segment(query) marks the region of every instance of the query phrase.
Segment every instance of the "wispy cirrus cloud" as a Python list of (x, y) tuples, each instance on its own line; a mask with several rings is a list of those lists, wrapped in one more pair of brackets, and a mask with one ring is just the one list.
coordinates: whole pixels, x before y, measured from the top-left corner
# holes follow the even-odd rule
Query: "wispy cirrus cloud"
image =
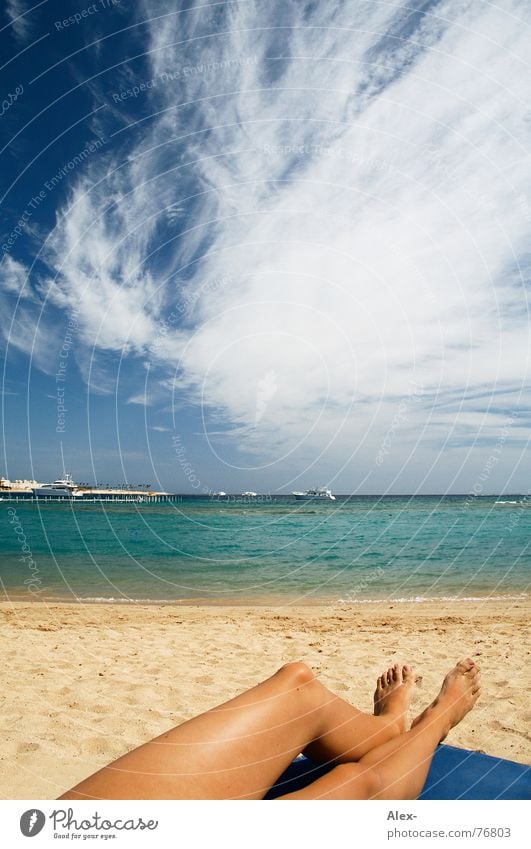
[[(506, 410), (516, 405), (529, 376), (528, 252), (530, 179), (527, 151), (531, 127), (526, 117), (529, 88), (523, 72), (531, 21), (525, 3), (507, 2), (504, 7), (453, 0), (394, 5), (348, 0), (319, 4), (290, 1), (281, 3), (231, 3), (176, 12), (173, 4), (147, 3), (150, 87), (120, 106), (131, 122), (114, 137), (114, 149), (77, 178), (70, 199), (48, 241), (44, 256), (52, 272), (48, 296), (55, 306), (80, 309), (80, 335), (86, 349), (148, 360), (154, 396), (201, 405), (219, 451), (230, 440), (270, 461), (295, 451), (310, 455), (329, 443), (338, 457), (365, 438), (377, 445), (398, 403), (416, 386), (422, 388), (403, 425), (402, 440), (414, 442), (428, 423), (430, 439), (440, 447), (450, 433), (494, 433), (500, 425), (499, 413), (488, 414), (493, 392), (507, 391)], [(275, 374), (275, 390), (257, 412), (257, 393), (265, 374)], [(478, 390), (487, 391), (482, 411), (476, 413)], [(455, 411), (438, 409), (451, 397)]]
[(31, 35), (31, 12), (32, 6), (36, 5), (29, 2), (29, 0), (6, 0), (5, 11), (7, 17), (14, 35), (19, 41), (25, 41)]

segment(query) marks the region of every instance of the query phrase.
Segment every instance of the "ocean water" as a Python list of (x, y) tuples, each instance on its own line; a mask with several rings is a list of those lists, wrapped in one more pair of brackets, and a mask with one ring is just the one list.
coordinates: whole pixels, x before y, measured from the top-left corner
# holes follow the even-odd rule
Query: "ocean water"
[(261, 501), (186, 499), (179, 503), (157, 504), (0, 502), (0, 575), (4, 596), (15, 599), (111, 601), (122, 602), (148, 601), (225, 603), (255, 602), (308, 603), (320, 601), (341, 601), (347, 604), (379, 599), (407, 600), (523, 597), (528, 591), (531, 564), (531, 500), (514, 496), (515, 503), (496, 504), (496, 498), (432, 497), (341, 497), (335, 502), (318, 504), (279, 497)]

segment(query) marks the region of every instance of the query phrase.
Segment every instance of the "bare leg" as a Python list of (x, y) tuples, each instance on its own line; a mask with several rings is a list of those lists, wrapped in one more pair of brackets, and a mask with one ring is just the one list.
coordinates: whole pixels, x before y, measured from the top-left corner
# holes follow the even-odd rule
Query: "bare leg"
[(341, 765), (303, 790), (281, 797), (287, 799), (414, 799), (418, 797), (425, 783), (435, 748), (453, 726), (459, 722), (473, 707), (479, 695), (479, 670), (470, 658), (459, 663), (445, 678), (440, 692), (436, 699), (416, 720), (411, 730), (376, 748), (361, 758), (360, 762)]
[[(338, 709), (336, 721), (340, 720), (340, 714), (344, 713), (343, 725), (335, 725), (319, 738), (313, 741), (306, 747), (304, 754), (316, 761), (321, 763), (334, 761), (340, 763), (356, 761), (369, 751), (384, 742), (381, 727), (367, 725), (363, 742), (360, 746), (360, 734), (350, 735), (351, 743), (346, 748), (342, 738), (348, 737), (344, 732), (356, 722), (350, 711)], [(406, 730), (406, 717), (413, 693), (415, 677), (410, 666), (396, 664), (378, 677), (374, 697), (374, 714), (388, 721), (396, 730), (392, 737)], [(337, 699), (338, 707), (342, 700)], [(356, 723), (360, 723), (359, 716)]]
[(181, 725), (127, 754), (80, 783), (61, 798), (199, 799), (262, 798), (294, 758), (316, 740), (315, 753), (325, 760), (361, 758), (372, 749), (400, 734), (403, 729), (403, 712), (410, 686), (402, 682), (403, 673), (385, 673), (386, 681), (381, 683), (381, 709), (376, 717), (362, 713), (332, 693), (317, 680), (304, 663), (290, 663), (269, 679), (232, 700)]

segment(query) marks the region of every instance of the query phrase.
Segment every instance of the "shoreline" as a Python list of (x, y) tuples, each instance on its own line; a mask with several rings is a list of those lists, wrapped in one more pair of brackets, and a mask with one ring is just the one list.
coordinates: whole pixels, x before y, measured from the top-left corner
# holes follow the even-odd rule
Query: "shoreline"
[(213, 615), (241, 611), (263, 615), (268, 612), (279, 613), (286, 611), (295, 616), (309, 614), (326, 616), (340, 613), (347, 616), (376, 617), (386, 614), (398, 618), (402, 615), (436, 619), (448, 617), (449, 613), (447, 606), (460, 616), (475, 615), (495, 616), (496, 620), (502, 622), (504, 614), (527, 610), (530, 616), (530, 632), (531, 628), (531, 595), (522, 596), (474, 597), (459, 599), (449, 598), (403, 599), (378, 599), (349, 602), (321, 599), (313, 601), (266, 599), (260, 601), (238, 600), (187, 599), (172, 602), (116, 600), (72, 601), (55, 599), (48, 601), (20, 599), (0, 600), (0, 627), (7, 615), (14, 614), (18, 611), (38, 611), (49, 614), (56, 612), (58, 616), (64, 613), (83, 615), (83, 611), (111, 611), (115, 608), (125, 615), (136, 614), (152, 622), (158, 621), (157, 614), (193, 611), (211, 611)]
[(199, 596), (195, 598), (169, 599), (102, 597), (75, 598), (51, 596), (47, 598), (39, 598), (36, 593), (15, 594), (11, 593), (8, 597), (0, 598), (0, 609), (5, 605), (41, 605), (45, 607), (71, 605), (75, 607), (82, 606), (115, 606), (175, 608), (198, 607), (254, 607), (258, 608), (271, 607), (287, 607), (291, 608), (304, 607), (318, 607), (329, 608), (335, 606), (344, 608), (377, 605), (405, 605), (478, 604), (531, 603), (531, 595), (526, 592), (516, 592), (512, 594), (464, 596), (433, 596), (365, 598), (354, 599), (331, 597), (309, 598), (302, 596), (269, 596), (236, 598), (228, 597), (217, 599)]
[(446, 742), (527, 764), (531, 763), (530, 709), (528, 703), (531, 618), (531, 600), (451, 602), (301, 605), (186, 604), (170, 605), (52, 603), (14, 600), (0, 603), (0, 629), (5, 657), (0, 676), (4, 732), (0, 744), (3, 767), (0, 786), (2, 798), (53, 799), (90, 773), (139, 744), (258, 683), (287, 661), (304, 660), (333, 692), (365, 711), (371, 711), (376, 677), (393, 662), (411, 663), (422, 678), (416, 692), (411, 717), (417, 714), (437, 694), (443, 675), (463, 656), (472, 655), (483, 669), (482, 696), (477, 706), (449, 736)]

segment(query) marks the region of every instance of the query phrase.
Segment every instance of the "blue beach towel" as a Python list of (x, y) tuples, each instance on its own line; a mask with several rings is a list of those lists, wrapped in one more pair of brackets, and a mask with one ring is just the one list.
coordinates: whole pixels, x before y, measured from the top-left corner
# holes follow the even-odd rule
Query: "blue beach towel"
[[(420, 799), (462, 800), (531, 799), (531, 767), (464, 749), (442, 744), (436, 750), (427, 780)], [(301, 789), (331, 769), (331, 765), (318, 765), (303, 756), (299, 756), (279, 779), (265, 798), (270, 799)]]

